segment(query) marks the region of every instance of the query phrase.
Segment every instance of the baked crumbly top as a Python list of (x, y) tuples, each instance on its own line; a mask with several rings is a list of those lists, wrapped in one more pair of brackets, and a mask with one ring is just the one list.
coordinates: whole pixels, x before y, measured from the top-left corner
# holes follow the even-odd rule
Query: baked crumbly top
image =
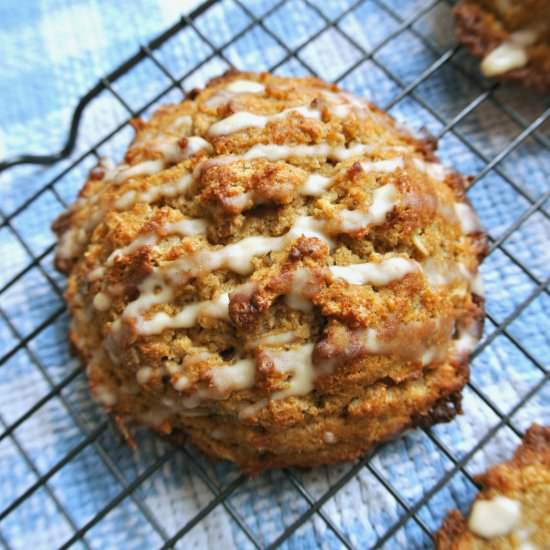
[(437, 546), (439, 550), (501, 549), (542, 550), (549, 548), (550, 542), (550, 427), (544, 427), (534, 424), (526, 433), (522, 443), (510, 461), (492, 467), (484, 474), (475, 478), (481, 487), (481, 491), (475, 501), (466, 520), (457, 510), (452, 511), (447, 517), (436, 537)]
[(516, 81), (544, 92), (550, 90), (550, 2), (546, 0), (526, 0), (519, 2), (507, 0), (460, 0), (454, 11), (459, 40), (465, 44), (472, 54), (482, 58), (481, 69), (485, 76)]
[[(70, 339), (86, 363), (92, 394), (115, 415), (122, 427), (131, 422), (146, 424), (164, 434), (184, 433), (209, 454), (230, 458), (253, 470), (280, 464), (327, 462), (358, 455), (373, 441), (383, 439), (427, 415), (439, 420), (452, 417), (443, 401), (460, 390), (467, 378), (467, 357), (481, 334), (482, 288), (477, 268), (487, 246), (477, 218), (464, 194), (466, 179), (437, 163), (430, 140), (415, 138), (371, 104), (313, 78), (286, 78), (256, 73), (230, 73), (211, 81), (205, 90), (192, 92), (183, 103), (161, 107), (148, 122), (133, 121), (136, 135), (120, 166), (104, 160), (93, 170), (76, 203), (53, 224), (59, 238), (55, 265), (70, 276), (66, 296), (72, 316)], [(281, 459), (271, 457), (287, 445), (290, 432), (312, 453)], [(333, 436), (341, 431), (351, 440), (340, 446), (341, 455), (323, 454)], [(219, 423), (233, 426), (231, 433), (216, 438), (210, 434)], [(364, 420), (364, 441), (351, 442)], [(372, 416), (378, 416), (381, 428), (374, 432)]]

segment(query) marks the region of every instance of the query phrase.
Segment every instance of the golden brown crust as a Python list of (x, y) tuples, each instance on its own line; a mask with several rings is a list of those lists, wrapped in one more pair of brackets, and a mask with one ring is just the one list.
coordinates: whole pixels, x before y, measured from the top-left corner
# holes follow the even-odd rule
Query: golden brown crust
[(550, 91), (550, 6), (546, 0), (529, 0), (522, 2), (515, 2), (501, 8), (497, 0), (461, 0), (454, 9), (454, 14), (458, 38), (475, 57), (484, 58), (499, 46), (509, 40), (511, 33), (526, 29), (538, 29), (538, 40), (527, 47), (528, 61), (525, 66), (511, 69), (495, 77), (499, 79), (513, 81), (542, 92)]
[(229, 459), (251, 474), (272, 467), (321, 464), (355, 459), (372, 447), (407, 428), (450, 420), (460, 409), (460, 391), (468, 379), (468, 355), (481, 333), (483, 306), (477, 275), (487, 242), (465, 195), (466, 178), (438, 164), (432, 140), (411, 136), (378, 108), (314, 78), (284, 78), (262, 73), (229, 73), (211, 81), (205, 90), (192, 92), (181, 104), (161, 107), (148, 122), (134, 121), (135, 137), (120, 167), (104, 161), (93, 170), (77, 201), (53, 226), (59, 238), (55, 265), (69, 275), (66, 298), (73, 318), (69, 338), (87, 366), (92, 394), (113, 414), (127, 439), (133, 424), (144, 424), (174, 441), (188, 439), (210, 456)]
[[(544, 548), (550, 537), (550, 428), (534, 424), (527, 430), (521, 444), (517, 449), (512, 459), (507, 462), (490, 467), (485, 473), (475, 478), (481, 489), (475, 501), (476, 502), (502, 495), (520, 502), (522, 506), (522, 529), (530, 536), (530, 548)], [(440, 550), (465, 550), (490, 548), (495, 550), (513, 548), (518, 548), (522, 536), (521, 532), (489, 539), (485, 539), (470, 530), (467, 519), (457, 510), (452, 510), (446, 518), (441, 528), (436, 535), (436, 547)]]

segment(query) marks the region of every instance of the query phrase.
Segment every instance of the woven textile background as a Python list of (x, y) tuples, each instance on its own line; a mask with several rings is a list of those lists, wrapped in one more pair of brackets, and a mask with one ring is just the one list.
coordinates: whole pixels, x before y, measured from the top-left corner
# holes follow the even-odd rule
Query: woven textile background
[[(75, 547), (108, 548), (153, 548), (159, 546), (213, 499), (213, 489), (224, 490), (240, 475), (230, 464), (208, 464), (192, 450), (177, 451), (146, 432), (138, 433), (139, 451), (129, 450), (110, 427), (100, 431), (105, 415), (88, 397), (85, 378), (68, 349), (65, 336), (68, 322), (61, 295), (65, 281), (52, 267), (50, 222), (75, 196), (95, 158), (88, 156), (47, 190), (34, 196), (46, 183), (125, 120), (129, 114), (111, 93), (104, 92), (87, 107), (72, 157), (49, 168), (22, 166), (0, 174), (0, 354), (8, 358), (0, 367), (0, 432), (9, 431), (0, 441), (0, 510), (4, 509), (96, 429), (99, 435), (0, 522), (0, 547), (46, 549), (60, 546), (161, 457), (168, 456), (160, 467), (88, 531)], [(340, 85), (377, 103), (417, 130), (424, 128), (437, 135), (469, 103), (494, 85), (479, 76), (476, 62), (454, 46), (450, 2), (419, 0), (366, 0), (340, 20), (339, 28), (355, 40), (355, 46), (333, 28), (323, 32), (291, 59), (271, 31), (289, 48), (296, 48), (324, 26), (324, 17), (335, 18), (352, 4), (351, 0), (318, 2), (319, 12), (299, 0), (290, 0), (236, 41), (181, 82), (185, 90), (202, 84), (232, 64), (241, 69), (262, 70), (277, 64), (279, 74), (307, 74), (307, 66), (329, 81), (346, 74)], [(538, 287), (548, 282), (550, 259), (550, 225), (547, 211), (535, 210), (510, 236), (507, 229), (530, 208), (525, 192), (536, 202), (550, 190), (549, 119), (537, 129), (539, 140), (529, 136), (474, 184), (469, 195), (492, 239), (507, 236), (482, 265), (487, 297), (486, 339), (495, 331), (495, 323), (507, 325), (472, 361), (472, 387), (464, 390), (464, 415), (452, 423), (435, 427), (432, 432), (457, 460), (469, 452), (485, 433), (546, 375), (533, 359), (547, 368), (550, 362), (550, 299), (547, 285), (532, 298)], [(63, 146), (73, 109), (80, 97), (103, 76), (192, 7), (190, 2), (143, 0), (123, 3), (104, 0), (4, 0), (0, 4), (0, 160), (21, 153), (49, 153)], [(358, 548), (367, 548), (452, 467), (452, 460), (420, 429), (384, 446), (374, 459), (323, 505), (322, 511)], [(291, 482), (294, 475), (316, 499), (352, 468), (346, 464), (309, 471), (271, 472), (247, 481), (193, 527), (177, 545), (182, 548), (247, 548), (253, 544), (231, 515), (236, 515), (263, 544), (271, 543), (310, 506)], [(550, 105), (547, 97), (510, 86), (498, 86), (440, 140), (440, 158), (464, 173), (476, 175)], [(276, 3), (271, 0), (244, 2), (246, 10), (231, 0), (223, 0), (196, 20), (196, 27), (180, 31), (154, 54), (178, 78), (213, 53), (197, 30), (219, 47)], [(476, 488), (461, 470), (419, 510), (418, 517), (433, 531), (452, 506), (466, 511)], [(149, 59), (112, 85), (135, 112), (171, 82)], [(341, 548), (341, 543), (320, 515), (314, 514), (284, 543), (287, 548)], [(519, 438), (506, 425), (465, 465), (470, 475), (510, 455)], [(510, 419), (516, 430), (523, 430), (534, 421), (550, 424), (550, 389), (547, 383)], [(388, 548), (430, 548), (430, 539), (412, 518), (387, 544)], [(97, 148), (99, 153), (119, 160), (132, 134), (127, 126)], [(11, 432), (8, 427), (69, 375), (71, 382)], [(449, 59), (404, 97), (399, 94), (448, 51)], [(427, 7), (426, 12), (413, 26), (396, 33), (402, 20)], [(181, 93), (175, 89), (157, 103), (179, 100)], [(386, 41), (369, 60), (357, 64), (361, 56)], [(478, 395), (481, 390), (499, 409), (493, 411)], [(508, 317), (520, 306), (522, 312), (508, 323)], [(521, 352), (513, 340), (521, 343), (530, 355)], [(400, 495), (401, 503), (388, 490), (388, 485)], [(34, 256), (40, 262), (25, 271)], [(525, 193), (510, 185), (511, 178)]]

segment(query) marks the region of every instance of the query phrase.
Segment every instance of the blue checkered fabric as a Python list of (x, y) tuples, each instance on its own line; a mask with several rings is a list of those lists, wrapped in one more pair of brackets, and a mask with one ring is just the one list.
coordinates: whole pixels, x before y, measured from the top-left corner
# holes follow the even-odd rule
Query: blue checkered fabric
[[(313, 72), (385, 107), (399, 120), (440, 135), (440, 158), (464, 173), (482, 174), (468, 193), (496, 246), (483, 265), (488, 315), (482, 347), (472, 363), (472, 385), (464, 391), (464, 415), (427, 433), (418, 429), (389, 444), (360, 468), (350, 464), (292, 472), (273, 471), (241, 483), (235, 468), (227, 464), (210, 464), (192, 450), (176, 450), (144, 431), (137, 434), (139, 450), (127, 449), (106, 421), (105, 415), (90, 399), (79, 363), (69, 353), (66, 338), (68, 319), (61, 300), (65, 281), (52, 267), (53, 236), (48, 225), (75, 196), (94, 160), (88, 149), (119, 159), (132, 133), (125, 123), (130, 111), (149, 113), (159, 104), (180, 99), (181, 93), (151, 60), (144, 61), (112, 85), (127, 106), (106, 90), (86, 107), (74, 154), (51, 167), (20, 166), (0, 175), (0, 434), (0, 547), (38, 550), (58, 547), (82, 527), (86, 533), (74, 546), (92, 548), (156, 548), (185, 526), (185, 537), (177, 543), (177, 548), (246, 548), (271, 543), (292, 527), (285, 549), (341, 548), (343, 543), (331, 526), (356, 548), (370, 548), (410, 507), (418, 512), (387, 541), (388, 548), (430, 548), (429, 530), (435, 531), (450, 508), (466, 510), (475, 490), (470, 476), (509, 456), (518, 441), (517, 434), (535, 421), (549, 424), (549, 390), (544, 370), (550, 363), (550, 300), (547, 286), (550, 258), (547, 199), (550, 187), (548, 98), (511, 86), (496, 86), (480, 77), (476, 62), (454, 43), (450, 2), (443, 0), (332, 0), (324, 2), (257, 0), (238, 4), (233, 0), (221, 0), (155, 52), (158, 61), (189, 90), (233, 65), (248, 70), (276, 69), (279, 74), (295, 75)], [(108, 0), (5, 0), (0, 3), (0, 157), (57, 151), (64, 143), (73, 110), (80, 97), (103, 76), (194, 6), (190, 2), (154, 0), (115, 3)], [(475, 453), (476, 444), (509, 412), (512, 418)], [(497, 164), (489, 164), (533, 123), (537, 131), (518, 141)], [(323, 505), (300, 524), (294, 524), (321, 497)], [(345, 476), (350, 479), (334, 496), (324, 494)], [(472, 455), (462, 471), (455, 462)], [(338, 26), (326, 27), (327, 21), (338, 17)], [(128, 497), (118, 498), (129, 487), (135, 489)], [(250, 17), (264, 15), (262, 26)]]

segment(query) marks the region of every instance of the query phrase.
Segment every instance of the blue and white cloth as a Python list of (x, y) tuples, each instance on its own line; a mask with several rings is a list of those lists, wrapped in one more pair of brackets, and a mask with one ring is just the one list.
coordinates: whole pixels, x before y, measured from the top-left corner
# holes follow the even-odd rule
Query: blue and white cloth
[[(0, 175), (0, 356), (0, 434), (70, 375), (74, 377), (7, 436), (0, 438), (0, 511), (5, 509), (106, 419), (104, 414), (90, 399), (78, 362), (70, 355), (66, 340), (67, 318), (62, 302), (63, 278), (52, 269), (50, 222), (75, 196), (95, 158), (87, 156), (66, 174), (64, 170), (94, 145), (100, 154), (120, 158), (132, 133), (127, 126), (103, 143), (99, 142), (127, 119), (128, 111), (107, 91), (87, 106), (80, 130), (77, 147), (71, 158), (49, 168), (21, 166)], [(338, 17), (353, 2), (337, 0), (316, 3), (322, 15), (300, 0), (290, 0), (264, 19), (265, 28), (252, 25), (250, 15), (261, 16), (276, 3), (271, 0), (244, 1), (248, 13), (231, 0), (222, 0), (170, 41), (154, 54), (178, 79), (187, 73), (183, 88), (199, 86), (231, 65), (244, 69), (263, 70), (277, 63), (280, 74), (305, 74), (308, 66), (330, 81), (355, 66), (340, 84), (384, 107), (454, 46), (450, 3), (444, 0), (368, 0), (340, 19), (339, 28), (355, 40), (353, 45), (334, 27), (319, 33), (328, 18)], [(5, 0), (0, 3), (0, 157), (57, 151), (64, 143), (74, 107), (81, 96), (101, 78), (198, 2), (143, 0), (129, 3), (104, 0)], [(534, 361), (547, 368), (550, 362), (550, 301), (547, 288), (531, 299), (538, 286), (547, 279), (550, 262), (548, 205), (532, 214), (483, 263), (488, 312), (495, 322), (504, 323), (518, 306), (522, 312), (473, 360), (472, 382), (505, 414), (545, 376)], [(132, 452), (110, 427), (0, 522), (0, 547), (50, 549), (65, 542), (161, 456), (171, 448), (148, 433), (139, 433), (139, 451)], [(452, 460), (421, 431), (414, 431), (388, 445), (321, 508), (322, 512), (359, 548), (369, 548), (405, 511), (377, 476), (393, 487), (406, 506), (413, 506), (453, 465)], [(212, 465), (193, 454), (209, 478), (210, 488), (196, 471), (188, 455), (178, 452), (92, 528), (76, 546), (98, 548), (155, 548), (163, 543), (159, 531), (171, 536), (214, 498), (210, 487), (223, 488), (239, 475), (230, 464)], [(217, 506), (178, 543), (179, 548), (247, 548), (253, 545), (230, 515), (235, 513), (263, 545), (273, 541), (310, 506), (284, 472), (274, 471), (245, 482), (224, 504)], [(550, 102), (540, 95), (510, 86), (500, 86), (440, 140), (440, 158), (464, 173), (477, 174), (529, 124), (543, 114)], [(550, 189), (549, 121), (522, 143), (474, 185), (469, 194), (491, 236), (498, 239)], [(491, 83), (480, 79), (476, 63), (461, 49), (390, 110), (399, 120), (437, 134)], [(471, 388), (464, 391), (464, 415), (452, 423), (436, 427), (433, 432), (457, 460), (466, 454), (499, 418)], [(133, 110), (139, 110), (171, 82), (151, 61), (146, 61), (112, 85)], [(434, 531), (452, 506), (466, 510), (476, 488), (460, 471), (419, 510), (418, 517)], [(338, 548), (342, 545), (319, 515), (315, 513), (284, 545), (290, 549)], [(465, 466), (470, 475), (510, 455), (519, 438), (505, 426)], [(346, 464), (294, 473), (315, 500), (352, 467)], [(535, 421), (550, 423), (548, 383), (510, 419), (515, 428), (522, 431)], [(430, 541), (412, 519), (386, 544), (390, 548), (430, 548)], [(216, 57), (198, 32), (219, 48), (239, 32), (241, 37)], [(285, 56), (314, 34), (316, 40), (299, 50), (298, 59)], [(182, 97), (177, 89), (158, 99), (154, 106)], [(403, 31), (401, 24), (425, 7), (425, 14)], [(372, 58), (360, 64), (362, 49), (370, 51), (385, 41)], [(485, 338), (495, 331), (494, 322), (486, 321)], [(151, 514), (158, 529), (145, 517)]]

